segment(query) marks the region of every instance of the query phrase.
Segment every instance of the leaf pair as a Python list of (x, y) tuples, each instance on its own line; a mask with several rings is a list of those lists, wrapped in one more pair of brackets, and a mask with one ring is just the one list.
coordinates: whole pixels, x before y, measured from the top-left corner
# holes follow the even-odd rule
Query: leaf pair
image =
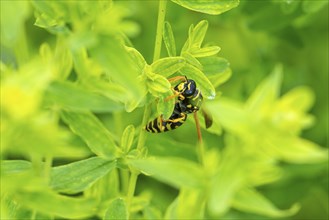
[[(179, 72), (184, 75), (196, 81), (197, 85), (201, 90), (204, 97), (211, 99), (215, 98), (215, 90), (214, 86), (217, 86), (227, 81), (231, 74), (228, 63), (225, 59), (213, 56), (219, 52), (220, 48), (216, 46), (201, 47), (208, 28), (208, 22), (205, 20), (199, 22), (196, 26), (190, 25), (188, 37), (181, 51), (181, 56), (186, 60), (186, 64), (181, 68)], [(165, 22), (164, 27), (163, 37), (166, 48), (169, 56), (173, 56), (176, 55), (176, 45), (174, 35), (171, 26), (169, 22)], [(208, 78), (211, 78), (211, 82), (210, 82)]]

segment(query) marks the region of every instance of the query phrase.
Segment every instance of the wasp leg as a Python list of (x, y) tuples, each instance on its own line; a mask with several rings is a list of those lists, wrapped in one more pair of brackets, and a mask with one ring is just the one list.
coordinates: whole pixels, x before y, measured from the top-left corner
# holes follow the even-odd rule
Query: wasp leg
[(174, 95), (169, 96), (165, 98), (165, 101), (167, 101), (173, 98), (179, 97), (181, 101), (182, 100), (186, 98), (181, 94), (181, 93), (177, 91), (172, 88), (172, 89), (174, 93)]

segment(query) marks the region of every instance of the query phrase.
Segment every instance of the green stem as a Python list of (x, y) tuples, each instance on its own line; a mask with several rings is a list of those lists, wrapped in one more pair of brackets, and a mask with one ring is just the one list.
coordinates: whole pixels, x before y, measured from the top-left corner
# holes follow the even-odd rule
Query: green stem
[(145, 143), (146, 138), (146, 134), (144, 130), (143, 131), (143, 126), (147, 124), (149, 117), (151, 113), (151, 105), (149, 104), (145, 106), (144, 113), (143, 117), (141, 130), (139, 134), (139, 137), (137, 145), (137, 149), (140, 150), (141, 150)]
[(164, 24), (166, 11), (167, 0), (160, 0), (159, 3), (159, 8), (157, 26), (156, 38), (155, 43), (155, 47), (153, 59), (153, 62), (160, 58), (162, 41), (163, 31)]
[(129, 182), (127, 196), (127, 202), (128, 212), (131, 213), (131, 202), (135, 192), (135, 189), (139, 173), (137, 172), (132, 172), (130, 177)]
[[(167, 0), (163, 0), (159, 1), (159, 8), (157, 26), (155, 45), (153, 60), (153, 62), (160, 58), (161, 50), (162, 39), (164, 23), (165, 19), (166, 9)], [(149, 104), (145, 106), (144, 112), (141, 129), (138, 140), (137, 146), (137, 150), (141, 150), (144, 147), (146, 138), (146, 134), (144, 130), (143, 131), (143, 126), (147, 124), (151, 111), (151, 105)], [(127, 196), (127, 205), (129, 213), (130, 213), (131, 206), (131, 202), (135, 192), (135, 189), (139, 173), (135, 170), (131, 170), (131, 175), (129, 181)]]

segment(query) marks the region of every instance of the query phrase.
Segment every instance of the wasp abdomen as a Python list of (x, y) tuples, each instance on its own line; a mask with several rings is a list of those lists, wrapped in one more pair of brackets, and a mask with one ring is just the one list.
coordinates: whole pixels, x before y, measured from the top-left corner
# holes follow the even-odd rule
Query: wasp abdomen
[(165, 120), (160, 116), (151, 121), (145, 126), (145, 130), (152, 133), (159, 133), (169, 131), (175, 129), (179, 127), (186, 121), (187, 116), (188, 115), (181, 111), (179, 103), (176, 103), (173, 114), (171, 115), (169, 119)]

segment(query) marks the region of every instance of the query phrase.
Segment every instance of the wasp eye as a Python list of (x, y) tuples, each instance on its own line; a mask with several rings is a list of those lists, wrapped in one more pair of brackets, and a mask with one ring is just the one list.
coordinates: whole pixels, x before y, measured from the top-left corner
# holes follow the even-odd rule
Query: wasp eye
[(196, 84), (194, 80), (188, 80), (185, 84), (186, 90), (184, 91), (184, 95), (186, 96), (190, 96), (194, 94), (196, 90)]

